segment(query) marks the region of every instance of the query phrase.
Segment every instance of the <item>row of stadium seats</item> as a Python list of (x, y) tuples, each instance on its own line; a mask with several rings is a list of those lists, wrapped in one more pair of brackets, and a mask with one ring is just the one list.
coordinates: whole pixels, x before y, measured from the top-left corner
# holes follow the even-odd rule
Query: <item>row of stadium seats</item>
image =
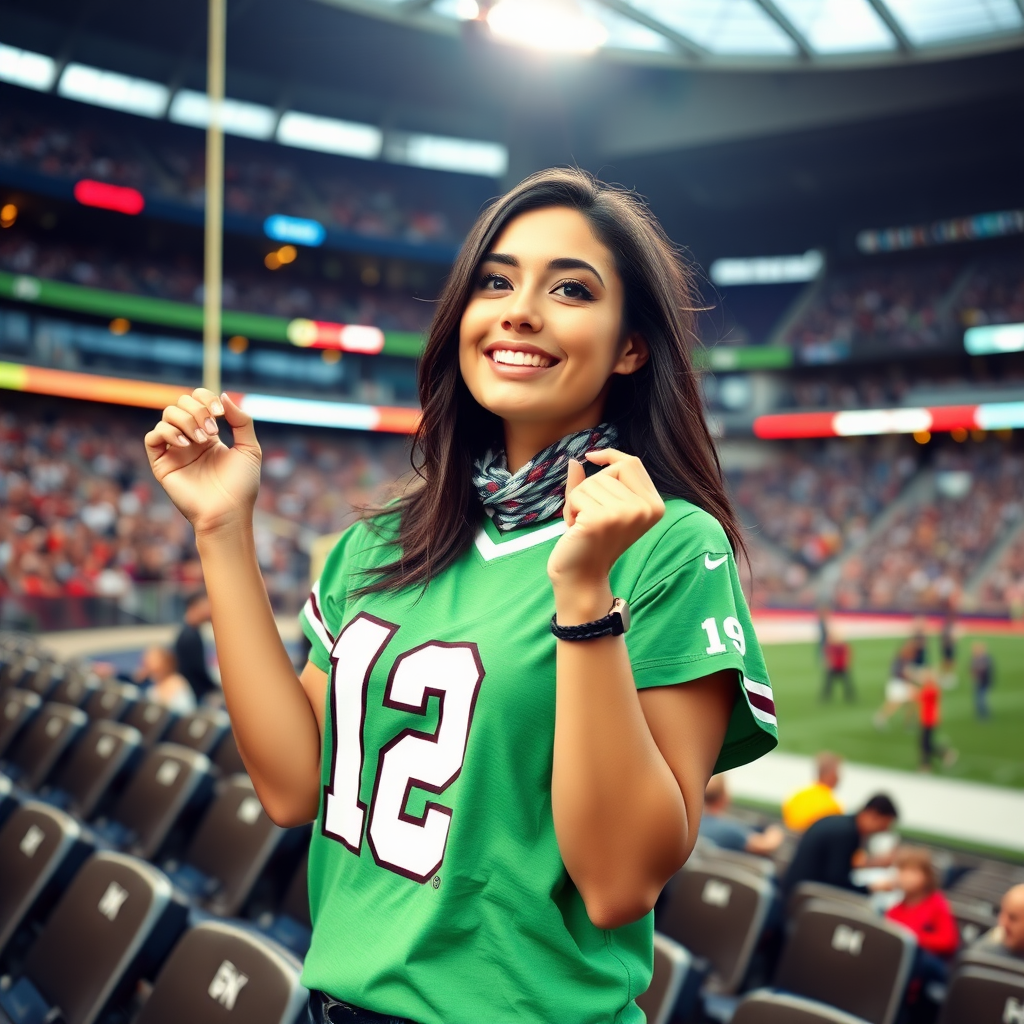
[[(764, 860), (703, 847), (668, 885), (664, 903), (656, 914), (655, 980), (640, 1001), (652, 1024), (698, 1020), (732, 1021), (736, 1024), (826, 1024), (894, 1024), (901, 1012), (915, 961), (916, 943), (910, 932), (875, 915), (866, 896), (816, 883), (799, 884), (781, 909)], [(942, 1001), (940, 1024), (996, 1024), (1016, 1020), (1014, 1007), (1024, 1007), (1024, 964), (970, 950), (963, 953)], [(987, 928), (995, 920), (964, 908), (957, 915), (964, 938), (975, 938), (980, 926)], [(775, 930), (781, 931), (782, 952), (766, 978), (762, 957)]]

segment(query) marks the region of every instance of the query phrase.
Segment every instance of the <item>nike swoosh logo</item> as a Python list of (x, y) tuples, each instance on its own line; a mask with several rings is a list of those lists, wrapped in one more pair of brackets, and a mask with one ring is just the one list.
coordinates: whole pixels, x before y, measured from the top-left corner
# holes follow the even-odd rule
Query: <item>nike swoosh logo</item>
[(724, 555), (716, 559), (712, 560), (710, 553), (705, 555), (705, 565), (708, 570), (713, 570), (727, 561), (728, 555)]

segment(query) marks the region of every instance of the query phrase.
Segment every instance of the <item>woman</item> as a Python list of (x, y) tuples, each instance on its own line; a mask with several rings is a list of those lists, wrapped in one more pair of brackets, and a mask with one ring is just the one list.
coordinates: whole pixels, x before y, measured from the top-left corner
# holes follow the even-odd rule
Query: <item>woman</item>
[[(311, 989), (310, 1020), (459, 1022), (641, 1021), (635, 1001), (652, 977), (652, 909), (663, 884), (687, 859), (697, 836), (705, 784), (713, 773), (755, 759), (777, 743), (771, 690), (735, 570), (740, 531), (724, 491), (688, 351), (693, 325), (690, 278), (657, 223), (637, 199), (571, 169), (534, 174), (484, 212), (470, 234), (442, 293), (419, 370), (423, 420), (415, 440), (419, 485), (373, 518), (347, 529), (331, 554), (301, 619), (313, 649), (298, 681), (279, 642), (253, 551), (251, 511), (258, 487), (259, 451), (251, 421), (229, 398), (199, 389), (169, 408), (146, 440), (154, 472), (195, 529), (206, 578), (226, 700), (242, 756), (269, 816), (284, 826), (316, 819), (309, 872), (314, 935), (302, 978)], [(232, 449), (215, 438), (221, 414), (233, 429)]]

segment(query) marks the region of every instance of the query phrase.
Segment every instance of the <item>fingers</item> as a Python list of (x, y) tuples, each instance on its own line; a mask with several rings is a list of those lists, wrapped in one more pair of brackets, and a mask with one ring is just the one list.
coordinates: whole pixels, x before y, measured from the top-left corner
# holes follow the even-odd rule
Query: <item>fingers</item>
[[(196, 414), (191, 408), (187, 409), (182, 404), (187, 401), (190, 406), (195, 405), (205, 413), (205, 406), (199, 406), (188, 396), (182, 396), (178, 401), (177, 405), (166, 407), (163, 412), (162, 421), (174, 427), (191, 441), (201, 444), (206, 444), (210, 440), (211, 434), (199, 424), (207, 418), (203, 414), (198, 422)], [(216, 439), (216, 432), (211, 435)]]
[(163, 454), (169, 446), (173, 448), (184, 448), (189, 447), (191, 443), (187, 437), (183, 435), (179, 429), (166, 421), (162, 420), (157, 423), (155, 427), (145, 435), (145, 445), (151, 460)]
[(606, 467), (589, 479), (594, 480), (604, 477), (611, 477), (619, 480), (635, 493), (649, 501), (655, 510), (664, 510), (664, 503), (641, 460), (618, 450), (609, 448), (586, 453), (587, 461)]
[(217, 435), (218, 429), (214, 414), (208, 402), (203, 402), (193, 396), (197, 393), (202, 393), (206, 389), (198, 389), (191, 395), (187, 394), (180, 396), (177, 402), (177, 408), (185, 413), (194, 420), (194, 426), (190, 430), (178, 422), (178, 424), (188, 436), (201, 443), (208, 439)]
[(565, 501), (563, 508), (563, 517), (568, 525), (572, 526), (575, 521), (575, 512), (571, 500), (571, 496), (576, 488), (585, 481), (586, 477), (583, 465), (571, 457), (568, 462)]
[(226, 421), (232, 428), (233, 439), (236, 446), (244, 446), (259, 450), (259, 445), (253, 424), (252, 418), (239, 407), (228, 393), (224, 392), (221, 397), (224, 417)]

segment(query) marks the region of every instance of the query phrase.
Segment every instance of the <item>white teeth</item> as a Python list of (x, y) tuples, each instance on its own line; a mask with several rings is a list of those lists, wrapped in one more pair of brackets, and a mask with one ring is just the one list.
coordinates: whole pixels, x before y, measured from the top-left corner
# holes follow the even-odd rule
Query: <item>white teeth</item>
[(493, 361), (497, 363), (511, 365), (526, 365), (536, 367), (546, 367), (552, 365), (552, 360), (538, 353), (528, 353), (521, 350), (494, 350), (489, 353)]

